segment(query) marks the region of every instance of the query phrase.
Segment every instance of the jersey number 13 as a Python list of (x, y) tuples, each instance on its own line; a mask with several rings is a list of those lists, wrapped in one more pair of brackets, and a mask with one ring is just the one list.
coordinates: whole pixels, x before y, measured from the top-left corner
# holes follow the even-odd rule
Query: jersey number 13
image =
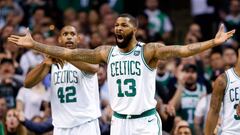
[[(130, 97), (134, 97), (136, 94), (136, 82), (135, 80), (131, 78), (132, 79), (124, 79), (123, 81), (120, 79), (119, 78), (116, 82), (118, 85), (118, 97), (125, 97), (123, 96)], [(124, 91), (123, 93), (122, 86), (122, 85), (126, 85), (130, 86), (127, 88), (129, 88), (128, 90), (124, 90)]]

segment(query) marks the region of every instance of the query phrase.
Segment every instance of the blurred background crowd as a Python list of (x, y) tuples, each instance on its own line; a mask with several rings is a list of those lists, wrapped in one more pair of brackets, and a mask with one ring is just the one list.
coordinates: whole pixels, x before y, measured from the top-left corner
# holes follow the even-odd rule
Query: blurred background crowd
[[(93, 49), (103, 44), (111, 45), (115, 45), (115, 37), (113, 31), (115, 21), (119, 14), (124, 13), (129, 13), (139, 19), (139, 28), (136, 35), (138, 40), (144, 42), (161, 42), (167, 45), (176, 44), (186, 44), (203, 41), (214, 38), (216, 32), (220, 24), (224, 23), (226, 31), (236, 29), (236, 33), (232, 38), (222, 45), (194, 56), (182, 59), (173, 59), (166, 61), (159, 61), (157, 69), (156, 88), (157, 109), (162, 119), (164, 134), (177, 135), (202, 135), (209, 106), (213, 83), (216, 78), (227, 69), (235, 64), (237, 59), (237, 51), (240, 41), (239, 31), (240, 25), (240, 0), (186, 0), (182, 1), (178, 0), (0, 0), (0, 124), (0, 133), (4, 134), (2, 129), (5, 129), (5, 134), (18, 135), (51, 135), (53, 132), (46, 132), (46, 126), (51, 125), (51, 111), (49, 103), (50, 79), (48, 75), (42, 82), (30, 89), (24, 88), (23, 83), (25, 77), (29, 70), (44, 59), (44, 55), (36, 51), (19, 48), (6, 40), (10, 34), (24, 34), (28, 26), (31, 31), (33, 38), (37, 41), (48, 44), (57, 45), (57, 37), (61, 28), (66, 25), (71, 25), (75, 27), (80, 35), (80, 48), (89, 48)], [(101, 103), (102, 116), (100, 119), (101, 135), (109, 135), (112, 111), (109, 106), (109, 101), (106, 70), (106, 64), (101, 64), (98, 73), (99, 88)], [(220, 132), (220, 128), (216, 128), (216, 132)], [(221, 124), (221, 120), (219, 120), (219, 127)], [(43, 128), (38, 128), (40, 124)]]

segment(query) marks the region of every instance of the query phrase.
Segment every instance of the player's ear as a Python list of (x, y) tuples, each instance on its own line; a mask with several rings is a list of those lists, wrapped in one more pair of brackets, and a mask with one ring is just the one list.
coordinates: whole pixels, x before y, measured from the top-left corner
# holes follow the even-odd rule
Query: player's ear
[(79, 44), (81, 40), (81, 35), (79, 33), (77, 36), (77, 43)]
[(134, 27), (133, 30), (134, 33), (138, 32), (137, 31), (137, 27)]
[[(239, 64), (240, 60), (240, 47), (238, 50), (238, 55), (237, 53), (238, 59), (239, 60), (237, 60)], [(237, 65), (238, 65), (238, 64), (237, 63)]]
[(60, 37), (59, 36), (58, 39), (58, 43), (60, 43), (61, 45), (62, 41)]

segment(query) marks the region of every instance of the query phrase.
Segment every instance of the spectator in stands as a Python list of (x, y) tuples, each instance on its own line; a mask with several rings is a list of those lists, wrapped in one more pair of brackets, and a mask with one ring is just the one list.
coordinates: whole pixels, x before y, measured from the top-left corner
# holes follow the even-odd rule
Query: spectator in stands
[(0, 61), (3, 57), (4, 58), (12, 59), (14, 64), (15, 72), (16, 70), (15, 75), (16, 79), (17, 79), (22, 82), (23, 82), (23, 80), (22, 76), (23, 72), (20, 66), (19, 61), (20, 58), (22, 54), (22, 50), (18, 47), (12, 44), (6, 40), (4, 40), (3, 45), (4, 50), (2, 51), (4, 52), (0, 53), (0, 58), (1, 56)]
[(4, 0), (0, 2), (0, 29), (4, 26), (8, 24), (9, 24), (9, 19), (8, 21), (7, 17), (10, 13), (10, 12), (14, 13), (14, 14), (16, 18), (14, 19), (18, 20), (21, 20), (23, 18), (24, 14), (24, 13), (21, 7), (16, 1), (12, 0)]
[[(43, 55), (36, 51), (30, 50), (26, 52), (25, 52), (22, 56), (20, 60), (20, 65), (23, 71), (23, 75), (25, 76), (28, 71), (30, 67), (34, 67), (35, 66), (41, 62), (42, 62), (44, 58)], [(44, 42), (44, 38), (42, 34), (38, 32), (35, 32), (33, 35), (33, 39), (35, 39), (35, 40), (40, 42)]]
[(0, 65), (0, 95), (4, 97), (7, 101), (7, 106), (10, 108), (15, 107), (16, 103), (15, 99), (17, 95), (19, 88), (22, 87), (22, 83), (21, 83), (16, 79), (14, 78), (15, 70), (13, 63), (13, 61), (14, 60), (5, 58), (1, 60)]
[(160, 37), (159, 36), (164, 40), (168, 39), (169, 38), (172, 31), (173, 31), (173, 27), (169, 18), (167, 14), (163, 13), (162, 11), (158, 9), (158, 0), (146, 0), (145, 6), (146, 4), (146, 10), (145, 8), (144, 12), (148, 17), (149, 27), (149, 34), (151, 38), (153, 38), (153, 40), (157, 40), (153, 37)]
[(64, 18), (63, 19), (64, 25), (69, 25), (71, 22), (76, 21), (77, 15), (75, 10), (71, 8), (69, 8), (65, 10), (64, 13)]
[[(10, 25), (6, 25), (1, 29), (0, 30), (0, 52), (4, 52), (3, 45), (3, 44), (7, 39), (7, 37), (11, 35), (14, 31), (14, 27)], [(1, 59), (1, 55), (0, 57)]]
[(196, 65), (190, 64), (186, 64), (183, 68), (181, 74), (179, 74), (178, 81), (178, 85), (177, 90), (173, 98), (169, 101), (169, 105), (173, 105), (176, 109), (180, 108), (179, 116), (184, 120), (186, 120), (189, 124), (189, 128), (190, 126), (192, 133), (194, 130), (194, 114), (197, 104), (201, 98), (207, 94), (206, 86), (197, 82), (197, 77), (198, 77)]
[(225, 66), (225, 70), (226, 70), (234, 66), (237, 61), (237, 57), (238, 53), (237, 52), (234, 48), (230, 46), (225, 46), (227, 47), (223, 48), (223, 56), (222, 56)]
[(103, 22), (103, 23), (106, 27), (109, 33), (113, 33), (114, 31), (115, 20), (117, 19), (117, 14), (113, 13), (108, 13), (110, 14), (106, 14), (105, 17), (104, 15), (102, 19), (104, 20), (102, 20)]
[(108, 89), (107, 80), (106, 65), (102, 64), (100, 64), (99, 69), (97, 73), (98, 77), (98, 81), (100, 94), (101, 104), (102, 108), (104, 108), (108, 106), (109, 104), (109, 93)]
[(0, 96), (0, 123), (3, 122), (7, 111), (7, 103), (6, 99), (2, 96)]
[(222, 72), (224, 69), (224, 65), (222, 55), (222, 51), (220, 50), (212, 50), (212, 52), (210, 54), (210, 63), (212, 70), (212, 75), (214, 72), (218, 72), (216, 71)]
[(195, 22), (200, 25), (202, 32), (203, 40), (209, 39), (210, 38), (213, 36), (214, 22), (215, 21), (214, 14), (214, 7), (207, 4), (207, 0), (191, 0), (191, 14), (193, 17)]
[(6, 127), (5, 131), (6, 133), (4, 134), (9, 135), (27, 135), (27, 131), (26, 129), (20, 122), (16, 116), (17, 111), (15, 109), (11, 109), (7, 111), (5, 123), (5, 127)]
[(187, 122), (187, 121), (182, 120), (178, 122), (174, 132), (174, 135), (192, 135), (191, 130), (188, 123)]
[(39, 82), (38, 84), (33, 87), (29, 89), (29, 88), (22, 87), (19, 91), (16, 100), (17, 100), (17, 104), (16, 109), (19, 111), (23, 111), (26, 118), (30, 120), (31, 119), (35, 116), (39, 116), (44, 117), (44, 115), (43, 111), (45, 110), (43, 104), (44, 106), (43, 102), (47, 100), (47, 101), (50, 100), (45, 98), (47, 98), (46, 93), (47, 95), (47, 89), (46, 91), (45, 87), (42, 82)]
[(17, 115), (18, 120), (29, 130), (35, 133), (40, 134), (53, 130), (52, 119), (52, 117), (48, 117), (47, 120), (40, 122), (34, 122), (31, 120), (29, 120), (24, 117), (24, 113), (22, 112), (18, 112)]
[[(234, 28), (235, 29), (239, 29), (240, 27), (240, 1), (238, 0), (230, 0), (230, 12), (226, 17), (224, 21), (225, 26), (227, 30)], [(240, 41), (240, 37), (238, 36), (236, 36), (240, 34), (240, 32), (238, 31), (236, 31), (236, 35), (235, 34), (232, 38), (239, 43)]]
[(41, 26), (42, 23), (41, 23), (44, 18), (46, 17), (44, 8), (42, 7), (38, 7), (34, 9), (32, 17), (31, 15), (29, 19), (29, 23), (28, 25), (31, 30), (37, 29), (41, 29), (38, 27), (42, 27)]
[[(195, 134), (198, 135), (203, 135), (203, 129), (205, 128), (207, 116), (209, 110), (210, 104), (212, 93), (212, 92), (210, 93), (202, 98), (201, 98), (196, 107), (196, 110), (194, 116), (194, 126)], [(223, 73), (223, 71), (218, 71), (218, 70), (214, 72), (211, 78), (212, 85), (213, 87), (214, 82), (219, 75)]]

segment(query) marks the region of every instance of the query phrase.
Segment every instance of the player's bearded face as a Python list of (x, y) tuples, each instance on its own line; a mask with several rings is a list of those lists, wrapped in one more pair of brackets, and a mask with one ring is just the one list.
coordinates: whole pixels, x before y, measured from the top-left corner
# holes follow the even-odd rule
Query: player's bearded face
[(130, 32), (130, 33), (123, 35), (125, 34), (115, 34), (115, 37), (117, 45), (119, 48), (126, 48), (131, 40), (133, 36), (133, 31)]

